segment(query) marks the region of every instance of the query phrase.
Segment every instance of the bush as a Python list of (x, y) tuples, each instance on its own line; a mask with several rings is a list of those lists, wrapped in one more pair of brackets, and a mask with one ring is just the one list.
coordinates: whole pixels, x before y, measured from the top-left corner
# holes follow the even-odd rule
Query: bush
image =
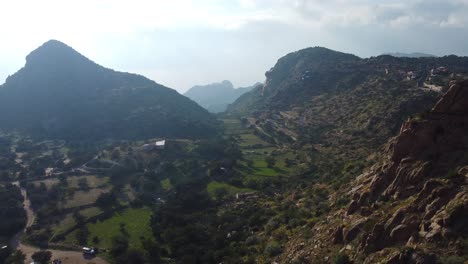
[(265, 247), (264, 252), (267, 256), (272, 257), (279, 255), (283, 250), (281, 246), (276, 242), (271, 242)]
[(463, 264), (464, 262), (464, 258), (459, 256), (447, 256), (449, 257), (444, 257), (440, 259), (440, 260), (442, 264)]
[(337, 255), (334, 258), (334, 263), (337, 264), (350, 264), (352, 263), (349, 258), (346, 254), (341, 253)]
[(41, 264), (47, 264), (49, 263), (52, 256), (52, 253), (49, 251), (37, 251), (39, 252), (35, 252), (32, 256), (32, 259), (36, 262), (37, 262)]

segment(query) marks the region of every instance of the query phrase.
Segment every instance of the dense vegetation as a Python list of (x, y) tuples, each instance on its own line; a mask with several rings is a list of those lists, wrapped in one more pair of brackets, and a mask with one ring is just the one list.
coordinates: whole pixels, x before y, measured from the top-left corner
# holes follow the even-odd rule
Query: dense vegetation
[[(74, 53), (69, 57), (69, 48), (56, 43), (48, 43), (64, 48), (64, 54), (47, 62), (49, 67), (38, 69), (35, 64), (43, 65), (41, 50), (32, 53), (25, 68), (11, 78), (0, 92), (8, 93), (11, 86), (25, 90), (31, 83), (22, 84), (24, 76), (34, 76), (38, 89), (44, 92), (46, 71), (54, 69), (61, 85), (49, 88), (59, 96), (64, 83), (86, 83), (73, 96), (91, 96), (81, 107), (95, 111), (93, 118), (97, 123), (84, 123), (79, 118), (90, 118), (91, 112), (71, 120), (71, 126), (50, 126), (48, 130), (38, 130), (35, 136), (46, 135), (53, 140), (41, 141), (22, 133), (0, 134), (0, 161), (1, 181), (12, 182), (20, 179), (37, 217), (24, 238), (25, 243), (46, 248), (79, 250), (85, 245), (99, 248), (98, 256), (112, 263), (272, 263), (308, 248), (317, 248), (319, 258), (326, 262), (351, 263), (350, 248), (357, 248), (361, 242), (325, 247), (326, 243), (317, 239), (330, 240), (332, 228), (353, 224), (356, 216), (344, 214), (358, 195), (349, 195), (350, 183), (371, 164), (381, 164), (384, 155), (374, 154), (384, 142), (398, 133), (401, 123), (411, 115), (417, 120), (425, 120), (428, 110), (440, 95), (439, 86), (445, 89), (450, 81), (466, 77), (468, 66), (466, 58), (448, 57), (441, 58), (403, 59), (384, 56), (363, 60), (355, 56), (320, 48), (314, 48), (289, 54), (267, 73), (267, 83), (240, 98), (219, 121), (222, 125), (218, 126), (211, 116), (187, 99), (173, 99), (170, 91), (138, 76), (113, 72), (96, 65)], [(21, 196), (17, 187), (6, 183), (4, 203), (10, 203), (18, 214), (17, 222), (0, 222), (0, 230), (10, 231), (24, 227), (24, 212), (21, 208)], [(85, 71), (91, 79), (79, 81), (65, 69), (53, 68), (62, 63), (62, 59)], [(385, 215), (392, 204), (389, 197), (380, 195), (373, 206), (381, 209), (373, 213)], [(428, 70), (440, 65), (448, 67), (451, 71), (435, 76), (426, 75)], [(375, 224), (376, 219), (357, 224), (359, 230), (370, 232)], [(31, 116), (31, 120), (49, 112), (55, 114), (60, 104), (51, 105), (44, 113)], [(457, 171), (444, 176), (442, 180), (460, 179)], [(408, 78), (408, 71), (420, 71), (420, 79)], [(153, 147), (155, 142), (166, 138), (164, 149)], [(51, 257), (44, 251), (34, 255), (43, 261)], [(444, 256), (449, 260), (463, 258), (463, 253)], [(403, 248), (402, 259), (410, 257), (411, 250)], [(370, 209), (363, 205), (362, 215), (371, 216)], [(305, 263), (304, 256), (298, 256), (292, 263)], [(9, 258), (23, 259), (19, 252), (14, 252)], [(172, 121), (154, 115), (165, 112)], [(103, 139), (110, 135), (131, 140)], [(466, 154), (456, 159), (464, 164)], [(177, 106), (167, 106), (166, 101), (176, 102)], [(402, 206), (413, 201), (403, 199)], [(53, 121), (66, 119), (64, 114)], [(35, 93), (39, 101), (46, 99)], [(200, 126), (192, 125), (202, 119)], [(135, 107), (134, 102), (145, 107)], [(152, 90), (160, 92), (157, 97)]]
[(0, 128), (23, 130), (35, 136), (46, 138), (73, 139), (100, 139), (107, 138), (122, 139), (149, 138), (157, 136), (174, 137), (206, 137), (215, 133), (215, 120), (208, 112), (192, 101), (182, 96), (175, 91), (158, 84), (140, 75), (118, 72), (99, 66), (64, 44), (57, 41), (49, 41), (27, 56), (25, 66), (16, 73), (8, 78), (0, 88)]
[[(390, 137), (396, 135), (403, 122), (409, 117), (429, 110), (437, 100), (442, 89), (447, 89), (450, 81), (462, 79), (468, 77), (468, 58), (452, 56), (437, 58), (397, 58), (389, 56), (382, 56), (366, 59), (318, 47), (302, 50), (286, 55), (266, 74), (267, 79), (265, 84), (242, 96), (228, 108), (227, 116), (240, 117), (260, 135), (267, 140), (305, 150), (311, 165), (310, 173), (323, 180), (336, 181), (337, 185), (355, 176), (369, 161), (369, 156)], [(432, 69), (442, 66), (448, 68), (446, 72), (432, 74)]]
[[(23, 198), (18, 187), (10, 184), (3, 186), (0, 185), (0, 217), (1, 221), (0, 226), (0, 247), (2, 247), (9, 244), (9, 240), (25, 226), (26, 222), (26, 214), (23, 208), (23, 203), (22, 205)], [(0, 263), (10, 263), (5, 260), (9, 257), (11, 252), (10, 248), (3, 249), (3, 247), (0, 251)]]

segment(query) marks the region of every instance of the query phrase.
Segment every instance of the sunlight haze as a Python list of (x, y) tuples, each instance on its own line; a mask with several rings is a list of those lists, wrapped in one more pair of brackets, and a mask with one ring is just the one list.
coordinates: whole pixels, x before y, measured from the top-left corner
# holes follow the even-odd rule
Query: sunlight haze
[(468, 55), (468, 4), (467, 0), (431, 1), (378, 1), (362, 0), (358, 1), (282, 0), (265, 1), (261, 0), (218, 1), (211, 0), (193, 1), (184, 0), (168, 1), (106, 1), (55, 1), (51, 0), (37, 1), (1, 1), (0, 32), (2, 39), (0, 46), (0, 82), (23, 66), (25, 55), (49, 39), (60, 40), (101, 65), (117, 70), (141, 74), (162, 84), (182, 92), (195, 85), (210, 83), (227, 79), (232, 81), (236, 86), (246, 86), (265, 79), (264, 74), (281, 56), (292, 51), (312, 46), (321, 46), (365, 57), (374, 56), (389, 52), (422, 52), (437, 55)]

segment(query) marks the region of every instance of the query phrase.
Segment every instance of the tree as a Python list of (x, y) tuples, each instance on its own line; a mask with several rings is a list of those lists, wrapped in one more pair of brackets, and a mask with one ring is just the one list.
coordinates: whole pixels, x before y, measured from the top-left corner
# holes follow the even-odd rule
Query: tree
[(265, 159), (266, 162), (268, 167), (271, 168), (275, 165), (275, 161), (274, 157), (270, 156), (267, 156)]
[(113, 160), (119, 160), (121, 156), (121, 154), (120, 150), (116, 148), (116, 149), (113, 150), (111, 154), (112, 161)]
[(214, 190), (214, 195), (216, 200), (223, 200), (228, 193), (228, 189), (227, 188), (223, 186), (224, 187), (219, 187)]
[(161, 259), (161, 250), (160, 246), (157, 242), (152, 239), (142, 238), (142, 242), (143, 248), (144, 248), (149, 259), (154, 263), (159, 263)]
[(15, 250), (5, 261), (5, 264), (24, 264), (26, 257), (26, 256), (23, 252), (19, 250)]
[(145, 262), (145, 260), (143, 254), (139, 251), (135, 249), (131, 249), (129, 250), (120, 256), (116, 259), (116, 263), (121, 264), (144, 264)]
[(80, 178), (78, 182), (78, 185), (80, 189), (85, 190), (85, 191), (89, 189), (89, 187), (88, 182), (86, 178)]
[(100, 240), (98, 236), (95, 236), (92, 238), (92, 242), (97, 245), (98, 244), (100, 243)]
[(48, 264), (50, 261), (52, 257), (52, 253), (49, 251), (37, 251), (39, 252), (35, 252), (32, 256), (32, 258), (35, 262), (39, 262), (41, 264)]
[(122, 235), (117, 235), (112, 238), (112, 246), (110, 252), (111, 250), (111, 255), (115, 258), (116, 258), (124, 254), (127, 250), (129, 245), (129, 241), (128, 238)]
[(114, 192), (112, 191), (108, 193), (104, 193), (99, 196), (96, 201), (96, 205), (101, 208), (105, 210), (111, 208), (117, 201), (117, 199)]
[(79, 244), (84, 245), (87, 243), (88, 235), (89, 235), (89, 231), (85, 224), (77, 230), (76, 234), (76, 238)]

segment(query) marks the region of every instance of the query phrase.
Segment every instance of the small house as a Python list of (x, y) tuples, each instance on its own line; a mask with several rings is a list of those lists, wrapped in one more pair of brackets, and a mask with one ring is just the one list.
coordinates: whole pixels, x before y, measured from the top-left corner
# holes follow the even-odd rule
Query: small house
[(156, 143), (145, 144), (142, 146), (143, 150), (148, 151), (156, 150), (159, 149), (163, 149), (165, 148), (166, 140), (162, 140), (158, 141), (154, 142)]
[(160, 140), (162, 141), (157, 141), (155, 144), (156, 149), (164, 149), (165, 147), (166, 140)]

